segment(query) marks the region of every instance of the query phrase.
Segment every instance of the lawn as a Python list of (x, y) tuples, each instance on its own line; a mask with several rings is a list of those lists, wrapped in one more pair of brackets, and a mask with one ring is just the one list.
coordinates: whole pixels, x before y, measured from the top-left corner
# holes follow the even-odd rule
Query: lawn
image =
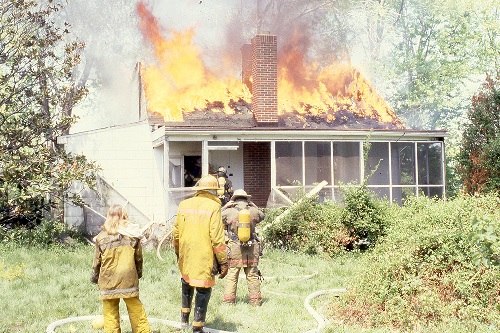
[[(101, 315), (101, 305), (96, 288), (89, 280), (93, 249), (91, 245), (80, 244), (73, 248), (30, 249), (0, 246), (0, 286), (3, 293), (0, 302), (0, 332), (18, 332), (23, 333), (46, 332), (48, 326), (56, 321), (71, 317)], [(234, 307), (221, 304), (223, 280), (218, 280), (213, 290), (207, 317), (207, 327), (230, 332), (306, 332), (318, 327), (318, 321), (308, 311), (304, 302), (307, 296), (320, 290), (342, 288), (347, 280), (360, 268), (357, 255), (346, 255), (335, 260), (270, 250), (266, 250), (259, 266), (266, 280), (262, 283), (263, 305), (257, 308), (250, 306), (247, 299), (246, 280), (240, 280), (237, 303)], [(150, 318), (178, 322), (180, 314), (180, 279), (173, 252), (166, 251), (161, 254), (165, 261), (161, 261), (154, 252), (145, 252), (144, 274), (141, 284), (141, 299)], [(91, 326), (91, 320), (67, 323), (57, 327), (55, 332), (96, 332)], [(310, 298), (310, 307), (320, 312), (323, 305), (332, 295), (326, 294)], [(180, 332), (174, 327), (152, 320), (152, 329), (157, 332)], [(360, 332), (359, 329), (336, 327), (336, 332)], [(125, 319), (122, 326), (124, 333), (132, 332)], [(122, 314), (126, 315), (125, 304), (121, 303)]]

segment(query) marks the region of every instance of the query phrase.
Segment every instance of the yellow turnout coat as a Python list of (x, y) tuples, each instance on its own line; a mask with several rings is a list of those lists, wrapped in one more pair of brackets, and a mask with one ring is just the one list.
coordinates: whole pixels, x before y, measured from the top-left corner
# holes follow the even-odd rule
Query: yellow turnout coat
[(224, 230), (221, 215), (221, 203), (217, 196), (204, 191), (199, 191), (191, 198), (182, 201), (179, 205), (177, 216), (173, 228), (173, 240), (176, 254), (178, 254), (178, 266), (183, 279), (191, 286), (205, 288), (212, 287), (215, 283), (214, 275), (212, 275), (212, 269), (214, 265), (214, 254), (218, 263), (227, 262), (227, 254), (224, 236)]
[(143, 258), (141, 242), (138, 238), (127, 236), (119, 233), (115, 235), (110, 235), (105, 231), (101, 231), (96, 238), (95, 255), (94, 255), (91, 281), (98, 284), (101, 299), (107, 299), (139, 297), (139, 280), (142, 276), (143, 262)]

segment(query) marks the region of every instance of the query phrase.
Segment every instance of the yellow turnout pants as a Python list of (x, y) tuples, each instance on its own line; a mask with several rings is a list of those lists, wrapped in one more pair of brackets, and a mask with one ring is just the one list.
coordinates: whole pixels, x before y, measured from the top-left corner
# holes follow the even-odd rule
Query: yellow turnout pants
[[(243, 267), (246, 277), (250, 304), (255, 305), (261, 305), (262, 299), (260, 289), (260, 283), (258, 271), (258, 267)], [(224, 292), (223, 301), (227, 303), (234, 303), (236, 299), (236, 293), (239, 273), (242, 267), (230, 267), (227, 274), (224, 288)]]
[[(123, 298), (126, 305), (132, 329), (133, 333), (151, 333), (144, 307), (138, 297), (134, 297), (130, 298)], [(104, 328), (106, 333), (121, 333), (119, 307), (120, 297), (115, 299), (104, 299), (103, 302)]]

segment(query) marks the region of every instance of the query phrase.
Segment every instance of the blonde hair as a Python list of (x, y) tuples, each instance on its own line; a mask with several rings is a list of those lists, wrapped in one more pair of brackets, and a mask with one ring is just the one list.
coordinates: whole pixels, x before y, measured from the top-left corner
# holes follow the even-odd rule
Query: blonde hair
[(118, 233), (118, 228), (127, 224), (128, 214), (123, 206), (117, 204), (113, 204), (108, 210), (106, 219), (103, 226), (103, 230), (107, 231), (108, 234), (115, 235)]

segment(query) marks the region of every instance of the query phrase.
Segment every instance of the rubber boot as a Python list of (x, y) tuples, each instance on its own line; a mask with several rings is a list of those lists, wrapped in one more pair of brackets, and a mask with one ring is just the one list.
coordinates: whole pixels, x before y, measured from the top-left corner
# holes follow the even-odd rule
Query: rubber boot
[(195, 300), (194, 315), (194, 319), (192, 324), (193, 332), (204, 332), (203, 327), (205, 326), (205, 322), (208, 305), (210, 299), (211, 293), (212, 288), (196, 288), (197, 291)]
[(181, 328), (185, 329), (189, 327), (189, 318), (191, 310), (192, 301), (194, 293), (194, 287), (192, 287), (183, 279), (181, 279), (182, 285), (182, 297), (181, 301), (182, 305), (181, 312)]

